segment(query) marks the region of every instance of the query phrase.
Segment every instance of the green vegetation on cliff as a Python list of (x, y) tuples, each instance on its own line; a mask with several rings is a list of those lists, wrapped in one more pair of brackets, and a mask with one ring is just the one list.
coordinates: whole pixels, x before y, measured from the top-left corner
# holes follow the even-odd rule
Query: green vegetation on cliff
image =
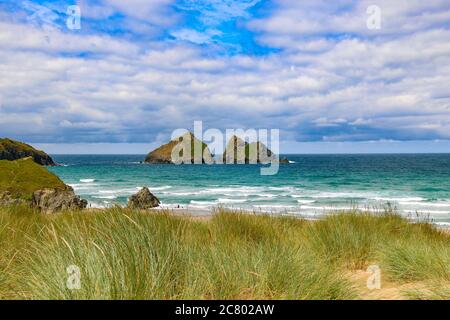
[(15, 160), (17, 161), (0, 160), (0, 193), (9, 192), (13, 198), (18, 198), (26, 200), (30, 199), (33, 192), (39, 190), (46, 188), (65, 188), (65, 184), (55, 175), (51, 173), (44, 167), (37, 164), (30, 158)]
[(51, 166), (55, 165), (54, 161), (49, 155), (42, 151), (38, 150), (27, 144), (6, 138), (2, 138), (0, 141), (0, 160), (9, 160), (11, 161), (19, 159), (28, 157), (32, 157), (35, 162), (41, 165), (47, 165)]

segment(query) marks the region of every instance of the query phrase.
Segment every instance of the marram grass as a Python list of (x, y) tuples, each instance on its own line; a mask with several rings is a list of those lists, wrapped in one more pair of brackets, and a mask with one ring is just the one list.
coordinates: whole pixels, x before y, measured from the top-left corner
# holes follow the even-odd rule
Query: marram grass
[[(0, 209), (0, 299), (350, 299), (359, 298), (358, 293), (347, 276), (349, 270), (362, 269), (377, 262), (393, 281), (422, 281), (431, 285), (428, 297), (446, 297), (449, 274), (449, 237), (428, 224), (412, 224), (390, 212), (380, 216), (352, 212), (331, 215), (322, 220), (312, 222), (299, 219), (248, 214), (218, 210), (211, 219), (201, 220), (173, 216), (167, 213), (146, 213), (117, 208), (95, 212), (43, 215), (26, 208), (18, 207), (9, 209)], [(67, 289), (68, 266), (78, 266), (81, 275), (79, 291)], [(409, 292), (409, 298), (427, 298), (415, 292)]]

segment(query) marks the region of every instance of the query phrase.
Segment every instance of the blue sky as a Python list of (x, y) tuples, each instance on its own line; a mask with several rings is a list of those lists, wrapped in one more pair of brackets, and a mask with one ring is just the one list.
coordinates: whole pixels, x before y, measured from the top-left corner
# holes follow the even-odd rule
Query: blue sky
[[(282, 152), (320, 152), (327, 149), (336, 152), (391, 152), (450, 151), (450, 95), (447, 90), (450, 80), (450, 8), (447, 0), (409, 1), (240, 0), (179, 0), (17, 1), (3, 0), (0, 5), (0, 134), (44, 147), (54, 153), (88, 150), (111, 153), (130, 152), (146, 153), (147, 149), (166, 141), (175, 128), (190, 128), (195, 120), (202, 120), (205, 128), (275, 128), (281, 130)], [(67, 9), (72, 4), (81, 8), (81, 30), (72, 30), (66, 27)], [(372, 4), (380, 9), (380, 29), (367, 28), (368, 8)]]

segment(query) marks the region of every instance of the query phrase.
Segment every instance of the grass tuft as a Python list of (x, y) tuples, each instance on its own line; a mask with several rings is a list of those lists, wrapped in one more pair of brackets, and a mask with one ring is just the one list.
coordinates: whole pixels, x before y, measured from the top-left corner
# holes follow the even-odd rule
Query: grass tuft
[[(359, 297), (348, 277), (348, 269), (363, 268), (372, 263), (378, 263), (391, 279), (398, 281), (418, 281), (447, 283), (449, 279), (449, 237), (428, 224), (412, 224), (395, 214), (373, 215), (357, 213), (334, 214), (315, 222), (298, 219), (249, 214), (219, 210), (208, 220), (198, 220), (174, 216), (166, 212), (146, 213), (119, 208), (81, 213), (68, 212), (55, 215), (41, 215), (25, 207), (0, 208), (0, 299), (351, 299)], [(70, 290), (67, 286), (68, 277), (67, 268), (73, 265), (79, 267), (81, 276), (81, 290)], [(434, 289), (434, 294), (444, 296), (447, 289), (442, 285)], [(409, 297), (419, 297), (410, 292)]]

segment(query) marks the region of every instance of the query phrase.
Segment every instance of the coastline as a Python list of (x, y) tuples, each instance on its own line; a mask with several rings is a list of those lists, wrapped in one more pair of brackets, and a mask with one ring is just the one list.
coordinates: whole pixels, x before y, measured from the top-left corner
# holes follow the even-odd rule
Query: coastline
[(75, 192), (95, 206), (104, 207), (117, 203), (125, 205), (129, 197), (138, 191), (139, 187), (147, 186), (166, 208), (170, 209), (179, 206), (195, 211), (202, 209), (210, 210), (214, 207), (222, 207), (234, 210), (260, 211), (271, 213), (299, 215), (312, 218), (323, 215), (330, 211), (355, 209), (379, 211), (389, 204), (397, 209), (402, 215), (415, 217), (417, 212), (422, 218), (429, 218), (440, 223), (450, 223), (450, 190), (449, 181), (450, 155), (288, 155), (295, 163), (281, 166), (278, 174), (270, 178), (259, 176), (259, 165), (153, 165), (138, 164), (143, 155), (113, 155), (53, 156), (57, 162), (66, 164), (67, 167), (48, 168), (74, 188)]
[[(171, 208), (156, 207), (148, 210), (137, 210), (143, 214), (168, 214), (173, 216), (196, 220), (200, 220), (207, 221), (212, 219), (214, 215), (223, 210), (252, 216), (268, 216), (272, 218), (291, 218), (311, 222), (323, 220), (332, 215), (339, 215), (351, 213), (358, 214), (369, 214), (375, 216), (382, 216), (387, 213), (380, 210), (377, 212), (361, 210), (355, 210), (351, 211), (345, 210), (337, 210), (314, 216), (306, 215), (281, 214), (277, 212), (269, 212), (240, 209), (230, 209), (221, 207), (217, 207), (212, 209)], [(401, 217), (412, 224), (423, 223), (427, 223), (442, 231), (450, 236), (450, 224), (443, 225), (432, 221), (420, 220), (416, 220), (406, 217)], [(88, 213), (101, 213), (116, 208), (127, 210), (127, 207), (115, 206), (108, 208), (87, 208), (82, 211)]]
[[(256, 210), (252, 210), (241, 208), (233, 208), (217, 207), (210, 209), (194, 208), (175, 208), (157, 207), (149, 210), (141, 210), (142, 213), (152, 214), (167, 213), (176, 216), (205, 220), (211, 219), (215, 213), (220, 212), (220, 210), (226, 210), (240, 213), (242, 214), (255, 215), (286, 218), (293, 218), (308, 221), (317, 221), (322, 220), (328, 216), (343, 214), (347, 212), (351, 212), (363, 214), (382, 215), (387, 212), (381, 209), (376, 211), (369, 211), (362, 209), (342, 210), (331, 210), (315, 215), (308, 215), (294, 214), (275, 212)], [(449, 233), (450, 235), (450, 223), (438, 223), (424, 219), (414, 219), (416, 218), (402, 216), (402, 218), (412, 223), (429, 223), (439, 229)], [(103, 212), (115, 206), (108, 208), (107, 207), (101, 208), (88, 208), (84, 211), (91, 212)], [(126, 207), (117, 206), (125, 209)]]

